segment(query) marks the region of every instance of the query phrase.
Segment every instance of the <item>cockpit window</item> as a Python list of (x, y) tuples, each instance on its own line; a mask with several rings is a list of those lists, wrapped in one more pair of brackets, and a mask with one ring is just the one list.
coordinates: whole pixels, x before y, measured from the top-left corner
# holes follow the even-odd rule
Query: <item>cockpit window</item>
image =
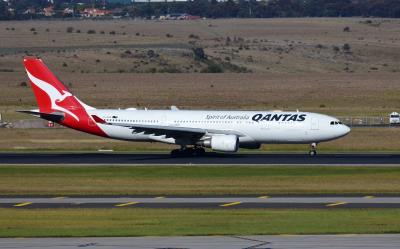
[(338, 124), (342, 125), (343, 123), (339, 121), (332, 121), (331, 120), (330, 125), (340, 125)]

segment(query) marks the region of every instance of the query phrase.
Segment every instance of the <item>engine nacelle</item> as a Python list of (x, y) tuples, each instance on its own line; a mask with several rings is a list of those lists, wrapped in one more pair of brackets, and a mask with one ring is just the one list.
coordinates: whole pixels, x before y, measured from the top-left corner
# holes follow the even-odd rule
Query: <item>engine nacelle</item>
[(239, 146), (239, 140), (238, 136), (234, 135), (214, 135), (208, 140), (203, 141), (203, 146), (210, 148), (217, 151), (226, 152), (235, 152), (238, 150)]

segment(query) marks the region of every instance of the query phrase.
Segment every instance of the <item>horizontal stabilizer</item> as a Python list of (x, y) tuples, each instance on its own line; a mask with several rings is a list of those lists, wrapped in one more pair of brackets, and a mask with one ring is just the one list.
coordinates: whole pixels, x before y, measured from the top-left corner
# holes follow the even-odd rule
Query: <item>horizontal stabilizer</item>
[(19, 112), (29, 114), (34, 116), (39, 117), (43, 119), (58, 123), (59, 122), (60, 122), (65, 118), (65, 114), (60, 112), (47, 113), (41, 112), (37, 110), (17, 110), (17, 112)]

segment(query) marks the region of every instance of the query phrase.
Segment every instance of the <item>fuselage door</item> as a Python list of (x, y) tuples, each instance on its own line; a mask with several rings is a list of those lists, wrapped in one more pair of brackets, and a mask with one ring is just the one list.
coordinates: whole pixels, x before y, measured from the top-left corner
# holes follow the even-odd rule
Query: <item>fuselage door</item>
[(319, 122), (318, 118), (312, 118), (311, 123), (311, 130), (318, 130), (319, 128)]

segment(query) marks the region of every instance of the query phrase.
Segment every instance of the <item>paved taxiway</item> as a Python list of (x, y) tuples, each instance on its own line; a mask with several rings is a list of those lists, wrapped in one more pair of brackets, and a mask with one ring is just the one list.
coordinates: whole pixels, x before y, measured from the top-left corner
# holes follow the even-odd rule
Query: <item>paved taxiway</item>
[(253, 197), (249, 196), (209, 197), (201, 197), (197, 196), (187, 197), (166, 197), (162, 196), (156, 197), (68, 197), (64, 196), (54, 197), (8, 197), (4, 196), (0, 198), (0, 207), (7, 208), (117, 208), (136, 207), (159, 208), (400, 208), (400, 196), (303, 196), (299, 197), (281, 196), (263, 196)]
[(225, 154), (209, 153), (201, 157), (194, 157), (172, 158), (169, 154), (155, 153), (131, 153), (133, 154), (123, 153), (0, 153), (0, 164), (84, 164), (97, 165), (104, 164), (139, 165), (150, 164), (154, 165), (179, 164), (203, 164), (212, 165), (218, 164), (233, 165), (248, 164), (259, 165), (263, 164), (272, 165), (364, 165), (400, 165), (400, 154), (320, 154), (315, 157), (311, 157), (307, 154)]
[(396, 234), (374, 235), (285, 235), (263, 236), (199, 236), (177, 237), (134, 237), (130, 238), (122, 237), (98, 238), (34, 238), (0, 239), (0, 248), (25, 248), (29, 249), (50, 248), (60, 248), (64, 249), (81, 248), (99, 248), (106, 249), (117, 248), (122, 249), (143, 248), (164, 249), (168, 248), (181, 249), (251, 249), (295, 248), (344, 249), (360, 249), (371, 248), (398, 249), (400, 242), (400, 235)]

